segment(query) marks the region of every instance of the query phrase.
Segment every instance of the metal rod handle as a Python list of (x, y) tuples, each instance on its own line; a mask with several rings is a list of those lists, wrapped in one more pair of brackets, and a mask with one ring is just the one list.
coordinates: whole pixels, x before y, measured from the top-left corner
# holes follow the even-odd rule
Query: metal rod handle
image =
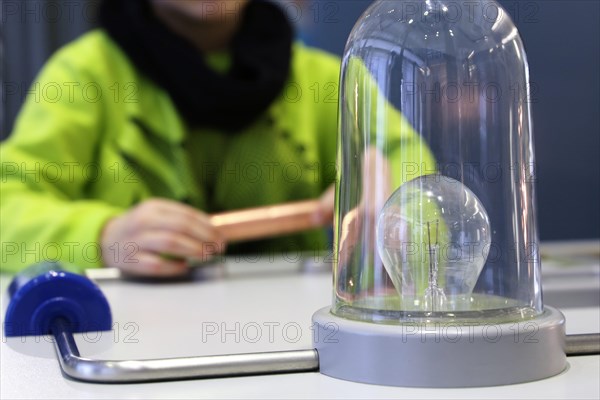
[(55, 339), (55, 346), (61, 367), (65, 374), (75, 379), (90, 382), (119, 383), (144, 382), (193, 378), (225, 377), (247, 375), (318, 371), (319, 367), (318, 353), (314, 349), (306, 350), (240, 354), (162, 359), (136, 360), (97, 360), (81, 357), (72, 334), (66, 321), (57, 318), (52, 325), (52, 333)]

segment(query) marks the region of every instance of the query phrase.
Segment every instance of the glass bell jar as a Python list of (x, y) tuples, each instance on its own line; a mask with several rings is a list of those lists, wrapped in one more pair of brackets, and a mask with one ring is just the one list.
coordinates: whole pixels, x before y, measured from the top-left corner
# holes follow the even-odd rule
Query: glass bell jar
[(507, 12), (494, 1), (384, 1), (375, 1), (359, 19), (349, 37), (343, 58), (340, 80), (336, 210), (334, 240), (333, 305), (315, 313), (315, 345), (319, 352), (322, 373), (355, 381), (403, 386), (450, 387), (497, 385), (541, 379), (560, 373), (567, 366), (564, 351), (564, 318), (558, 310), (543, 306), (534, 193), (535, 173), (527, 59), (519, 33)]

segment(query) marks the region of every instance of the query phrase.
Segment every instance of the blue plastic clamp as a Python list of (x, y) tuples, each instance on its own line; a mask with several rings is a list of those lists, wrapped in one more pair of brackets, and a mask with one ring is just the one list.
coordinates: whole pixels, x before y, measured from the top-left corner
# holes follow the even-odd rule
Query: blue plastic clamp
[(44, 335), (50, 334), (50, 327), (53, 320), (60, 317), (68, 322), (73, 333), (108, 330), (112, 329), (112, 318), (109, 304), (98, 286), (86, 277), (65, 271), (58, 262), (45, 262), (31, 266), (14, 277), (8, 289), (10, 300), (6, 313), (4, 323), (4, 332), (7, 337), (15, 336)]

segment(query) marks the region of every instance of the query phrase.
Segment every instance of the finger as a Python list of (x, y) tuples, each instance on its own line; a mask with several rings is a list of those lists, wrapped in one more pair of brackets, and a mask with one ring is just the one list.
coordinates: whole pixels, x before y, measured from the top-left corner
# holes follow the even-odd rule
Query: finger
[(173, 256), (184, 258), (189, 257), (202, 257), (205, 253), (214, 252), (214, 248), (219, 246), (216, 243), (200, 241), (192, 239), (188, 236), (174, 232), (163, 230), (144, 231), (138, 238), (137, 242), (142, 251), (147, 251), (159, 254), (167, 254)]
[(156, 199), (151, 201), (156, 205), (156, 207), (165, 212), (169, 212), (178, 214), (182, 214), (190, 218), (193, 218), (199, 221), (209, 222), (208, 216), (204, 213), (189, 205), (170, 200), (162, 199)]
[(208, 215), (190, 206), (173, 201), (161, 199), (150, 200), (150, 206), (152, 209), (152, 215), (157, 218), (150, 218), (146, 221), (149, 228), (164, 228), (184, 233), (194, 237), (199, 240), (219, 242), (223, 243), (225, 240), (217, 228), (213, 226)]
[(144, 220), (143, 226), (140, 230), (142, 234), (148, 231), (167, 231), (172, 233), (186, 236), (192, 240), (199, 242), (214, 243), (219, 246), (223, 246), (223, 240), (220, 235), (216, 234), (212, 226), (207, 226), (200, 223), (181, 214), (173, 213), (161, 213), (163, 214), (153, 216)]
[(147, 201), (138, 207), (131, 222), (134, 226), (134, 231), (141, 232), (148, 230), (169, 230), (173, 232), (187, 235), (198, 241), (219, 243), (220, 247), (224, 245), (224, 239), (220, 233), (210, 222), (207, 216), (201, 212), (175, 202), (161, 199), (153, 199)]
[(188, 270), (186, 262), (182, 260), (167, 259), (153, 253), (140, 251), (133, 259), (119, 263), (118, 268), (125, 273), (133, 276), (160, 277), (179, 276), (185, 274)]

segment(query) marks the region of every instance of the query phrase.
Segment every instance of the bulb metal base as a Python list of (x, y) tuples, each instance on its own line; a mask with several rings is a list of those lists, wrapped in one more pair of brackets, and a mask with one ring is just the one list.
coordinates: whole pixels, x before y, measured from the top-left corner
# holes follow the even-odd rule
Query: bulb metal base
[(490, 386), (520, 383), (542, 379), (561, 373), (567, 366), (565, 351), (565, 319), (561, 312), (548, 306), (539, 317), (525, 321), (496, 324), (482, 320), (479, 324), (407, 322), (399, 325), (385, 325), (349, 320), (335, 316), (327, 306), (313, 314), (314, 330), (313, 341), (319, 355), (321, 373), (332, 377), (359, 382), (395, 386), (418, 387), (467, 387)]

